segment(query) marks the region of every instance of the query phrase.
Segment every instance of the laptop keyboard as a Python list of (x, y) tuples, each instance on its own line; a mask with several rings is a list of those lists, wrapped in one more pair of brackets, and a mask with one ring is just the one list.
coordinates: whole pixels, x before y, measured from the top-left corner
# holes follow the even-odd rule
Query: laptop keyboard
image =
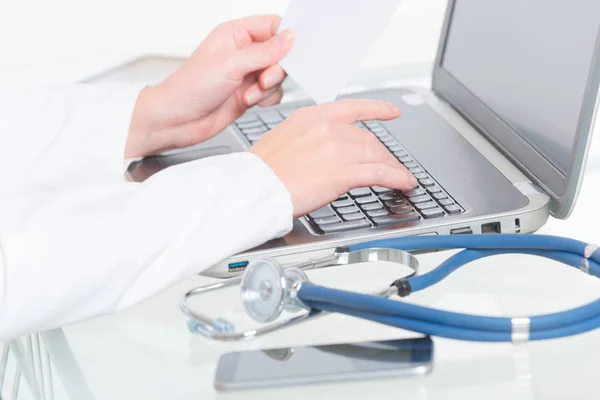
[[(378, 121), (355, 122), (356, 126), (371, 131), (405, 167), (411, 171), (419, 182), (418, 186), (410, 190), (400, 191), (374, 186), (353, 189), (336, 200), (304, 217), (317, 234), (328, 234), (398, 224), (414, 223), (423, 219), (434, 219), (462, 213), (463, 209), (435, 180)], [(252, 145), (271, 129), (277, 126), (297, 109), (289, 109), (261, 111), (257, 113), (247, 113), (234, 123)]]

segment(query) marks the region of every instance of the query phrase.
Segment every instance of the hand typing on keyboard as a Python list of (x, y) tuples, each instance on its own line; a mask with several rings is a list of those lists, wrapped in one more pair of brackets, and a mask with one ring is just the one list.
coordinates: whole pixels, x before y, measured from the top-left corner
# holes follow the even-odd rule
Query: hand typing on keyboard
[(222, 24), (213, 31), (179, 69), (158, 85), (144, 89), (138, 98), (131, 123), (125, 157), (130, 158), (150, 155), (161, 151), (193, 145), (209, 139), (223, 130), (250, 107), (255, 105), (270, 106), (279, 103), (283, 95), (281, 85), (286, 75), (278, 63), (291, 49), (293, 42), (292, 32), (286, 31), (276, 34), (280, 21), (279, 17), (270, 15), (250, 17)]
[[(388, 190), (405, 190), (414, 188), (417, 184), (416, 178), (394, 156), (377, 137), (367, 130), (354, 126), (354, 122), (368, 120), (391, 120), (401, 115), (398, 107), (384, 102), (371, 100), (352, 100), (348, 99), (299, 110), (260, 138), (249, 151), (260, 157), (278, 176), (291, 193), (295, 217), (303, 216), (338, 198), (349, 191), (354, 190), (357, 198), (367, 195), (360, 190), (372, 191), (366, 186), (375, 186), (384, 187)], [(357, 214), (341, 204), (339, 208), (350, 214)]]

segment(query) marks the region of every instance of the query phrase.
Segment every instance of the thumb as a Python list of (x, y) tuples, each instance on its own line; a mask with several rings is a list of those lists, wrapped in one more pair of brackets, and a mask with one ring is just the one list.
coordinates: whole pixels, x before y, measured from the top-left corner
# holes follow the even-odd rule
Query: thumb
[(294, 39), (290, 30), (285, 30), (262, 42), (254, 43), (250, 46), (240, 50), (230, 59), (229, 68), (229, 75), (240, 79), (251, 73), (265, 69), (276, 64), (280, 61), (288, 54), (292, 47)]

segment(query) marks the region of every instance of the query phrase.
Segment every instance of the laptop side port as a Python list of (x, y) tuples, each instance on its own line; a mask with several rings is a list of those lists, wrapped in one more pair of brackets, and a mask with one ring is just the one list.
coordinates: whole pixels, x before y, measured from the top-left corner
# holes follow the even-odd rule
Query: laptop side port
[(471, 228), (469, 227), (463, 227), (461, 228), (451, 229), (450, 233), (454, 235), (455, 234), (472, 234), (473, 232)]
[(228, 272), (231, 273), (244, 271), (247, 266), (248, 266), (249, 262), (247, 261), (241, 261), (243, 262), (238, 262), (230, 263), (228, 266)]
[(484, 234), (497, 233), (501, 233), (501, 229), (500, 224), (499, 222), (495, 222), (491, 223), (483, 224), (481, 228), (482, 228), (482, 233)]

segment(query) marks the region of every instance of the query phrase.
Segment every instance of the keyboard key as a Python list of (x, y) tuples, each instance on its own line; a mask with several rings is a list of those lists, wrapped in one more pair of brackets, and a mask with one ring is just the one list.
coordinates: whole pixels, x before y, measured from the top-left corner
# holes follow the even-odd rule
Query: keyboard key
[(391, 192), (393, 191), (393, 189), (381, 187), (379, 186), (373, 186), (371, 188), (375, 194), (379, 195), (380, 194)]
[(427, 195), (419, 195), (421, 196), (417, 196), (409, 197), (410, 202), (414, 204), (427, 202), (431, 201), (431, 197)]
[(437, 203), (433, 202), (434, 201), (430, 201), (428, 202), (424, 202), (415, 204), (415, 207), (420, 210), (430, 209), (433, 208), (438, 208)]
[(349, 199), (344, 199), (346, 200), (338, 200), (331, 203), (331, 204), (334, 208), (338, 208), (351, 206), (355, 205), (353, 201)]
[(392, 146), (399, 146), (397, 140), (391, 136), (388, 135), (387, 137), (381, 138), (380, 139), (381, 142), (385, 145), (391, 150)]
[(455, 205), (450, 205), (445, 207), (444, 207), (446, 211), (450, 214), (456, 214), (461, 212), (461, 208), (459, 206)]
[(354, 126), (359, 128), (363, 128), (364, 129), (365, 127), (363, 123), (359, 121), (356, 122), (352, 124), (354, 125)]
[(441, 200), (440, 203), (443, 206), (449, 206), (454, 204), (454, 202), (452, 200), (448, 199), (443, 199), (445, 200)]
[(254, 121), (239, 123), (236, 124), (239, 129), (246, 129), (259, 127), (263, 127), (265, 125), (261, 122), (263, 121), (256, 120)]
[(384, 138), (390, 136), (387, 132), (382, 130), (383, 131), (377, 132), (373, 132), (375, 136), (379, 138), (379, 139)]
[(328, 205), (327, 205), (323, 207), (308, 214), (313, 219), (318, 219), (327, 217), (334, 216), (336, 215), (333, 209)]
[(417, 173), (419, 174), (414, 174), (415, 178), (419, 179), (417, 180), (429, 179), (429, 175), (425, 173)]
[(386, 132), (383, 127), (379, 126), (375, 126), (373, 127), (369, 127), (370, 131), (374, 133), (379, 133)]
[(418, 167), (411, 167), (413, 168), (409, 168), (409, 171), (414, 174), (416, 173), (420, 173), (425, 171), (422, 168)]
[(408, 155), (408, 153), (404, 150), (400, 150), (402, 151), (397, 151), (393, 152), (393, 155), (397, 157), (403, 157)]
[(274, 111), (263, 111), (258, 114), (261, 120), (266, 123), (278, 123), (282, 122), (284, 118), (283, 117), (278, 111), (272, 110)]
[(351, 214), (347, 214), (343, 215), (343, 219), (346, 221), (351, 221), (363, 219), (365, 218), (363, 214), (361, 213), (353, 213)]
[(390, 212), (393, 214), (398, 214), (415, 211), (411, 205), (406, 204), (406, 205), (399, 206), (395, 206), (390, 208)]
[(389, 213), (387, 210), (381, 209), (382, 210), (377, 210), (367, 211), (367, 215), (374, 218), (375, 217), (379, 217), (389, 215)]
[(366, 211), (376, 210), (383, 209), (383, 205), (381, 203), (377, 202), (375, 203), (370, 203), (361, 205), (361, 208)]
[(235, 123), (244, 123), (257, 120), (257, 115), (252, 113), (248, 113), (243, 115), (235, 121), (237, 122)]
[(414, 161), (412, 157), (407, 155), (403, 156), (398, 158), (401, 163), (412, 162)]
[(294, 108), (287, 108), (289, 109), (284, 109), (280, 110), (281, 115), (285, 118), (287, 118), (296, 111), (298, 110)]
[(348, 199), (348, 195), (346, 194), (342, 195), (336, 200), (344, 200)]
[(360, 197), (355, 200), (356, 203), (360, 205), (370, 203), (377, 202), (378, 198), (375, 196), (367, 196), (365, 197)]
[(330, 224), (319, 227), (325, 233), (333, 233), (340, 232), (357, 229), (370, 227), (371, 225), (367, 219), (363, 219), (361, 220), (351, 221), (335, 224)]
[(260, 139), (266, 132), (262, 132), (264, 133), (252, 134), (247, 135), (248, 140), (251, 140), (249, 141), (254, 142)]
[(267, 127), (268, 129), (272, 129), (278, 126), (281, 123), (267, 123)]
[(350, 190), (349, 194), (350, 194), (351, 197), (356, 198), (356, 197), (369, 196), (372, 194), (370, 189), (367, 187), (363, 188), (357, 188)]
[(256, 128), (241, 129), (242, 132), (246, 135), (256, 134), (261, 133), (265, 133), (267, 132), (267, 128), (265, 127), (254, 127)]
[(420, 220), (419, 214), (415, 212), (410, 212), (408, 213), (396, 214), (387, 216), (379, 217), (373, 219), (376, 225), (386, 225), (390, 224), (401, 223), (412, 222)]
[(433, 193), (433, 197), (438, 200), (446, 199), (447, 197), (447, 195), (445, 193), (441, 192), (437, 193)]
[(412, 197), (424, 195), (426, 193), (425, 190), (419, 187), (409, 190), (405, 191), (403, 191), (403, 194), (407, 197)]
[(414, 162), (410, 162), (404, 163), (404, 165), (405, 167), (411, 169), (409, 168), (418, 167), (418, 164), (417, 163), (413, 161)]
[(340, 222), (340, 220), (337, 216), (333, 216), (331, 217), (330, 217), (315, 219), (314, 222), (319, 225), (323, 225)]
[(426, 187), (435, 185), (434, 184), (434, 182), (430, 179), (424, 179), (419, 181), (421, 185)]
[(339, 208), (337, 210), (341, 215), (347, 214), (360, 212), (359, 208), (353, 205), (354, 206)]
[(425, 210), (422, 211), (423, 214), (425, 218), (434, 218), (439, 217), (444, 215), (444, 213), (442, 209), (438, 207), (437, 208), (433, 208)]
[(379, 197), (382, 201), (398, 199), (402, 199), (405, 198), (404, 194), (401, 193), (396, 191), (393, 191), (393, 192), (380, 195), (380, 197)]
[(381, 124), (377, 121), (365, 121), (363, 122), (367, 127), (372, 128), (379, 127), (380, 125)]
[(388, 147), (391, 152), (394, 152), (402, 150), (402, 147), (398, 144), (392, 144), (394, 145), (389, 145)]
[(398, 199), (386, 201), (385, 204), (386, 205), (389, 207), (395, 207), (407, 205), (409, 204), (407, 200), (403, 198), (402, 199)]
[(431, 186), (433, 187), (428, 187), (427, 190), (428, 192), (433, 194), (434, 193), (438, 193), (442, 191), (438, 186)]

